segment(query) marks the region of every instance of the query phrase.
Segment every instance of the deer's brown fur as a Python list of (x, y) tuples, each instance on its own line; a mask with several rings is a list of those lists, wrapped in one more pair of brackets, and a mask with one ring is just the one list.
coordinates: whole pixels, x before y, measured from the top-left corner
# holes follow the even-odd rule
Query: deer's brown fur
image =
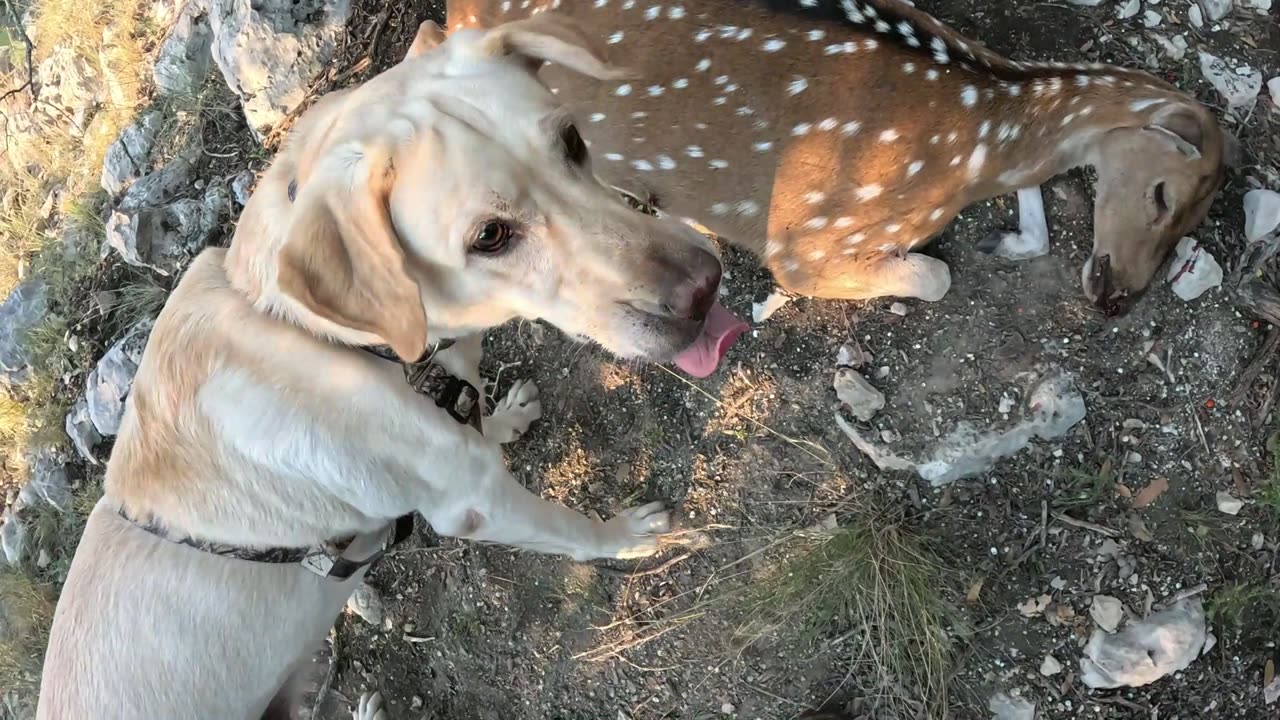
[(802, 295), (860, 299), (892, 294), (938, 300), (951, 284), (945, 263), (916, 253), (970, 203), (1022, 189), (1038, 204), (1038, 184), (1074, 166), (1093, 165), (1099, 172), (1093, 256), (1083, 271), (1086, 293), (1108, 306), (1117, 298), (1100, 298), (1090, 276), (1093, 258), (1107, 257), (1116, 295), (1136, 295), (1145, 289), (1177, 240), (1201, 222), (1222, 180), (1226, 140), (1210, 111), (1177, 89), (1143, 72), (1111, 66), (1019, 63), (1004, 58), (899, 0), (771, 0), (773, 5), (794, 4), (787, 13), (732, 0), (448, 0), (450, 27), (485, 25), (548, 9), (567, 14), (604, 41), (615, 62), (633, 69), (636, 78), (595, 85), (549, 67), (544, 79), (574, 106), (598, 174), (613, 184), (656, 199), (663, 211), (687, 218), (762, 256), (783, 286)]

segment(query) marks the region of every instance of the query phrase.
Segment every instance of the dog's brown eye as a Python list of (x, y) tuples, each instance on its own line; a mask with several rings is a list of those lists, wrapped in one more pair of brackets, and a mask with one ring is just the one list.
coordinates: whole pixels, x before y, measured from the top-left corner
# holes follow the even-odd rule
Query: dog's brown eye
[(568, 125), (561, 131), (561, 141), (563, 144), (566, 156), (570, 163), (576, 166), (581, 166), (586, 162), (587, 156), (587, 148), (584, 141), (575, 125)]
[(506, 248), (514, 234), (510, 225), (504, 222), (496, 220), (491, 220), (482, 225), (477, 232), (472, 244), (472, 251), (491, 254), (500, 252)]

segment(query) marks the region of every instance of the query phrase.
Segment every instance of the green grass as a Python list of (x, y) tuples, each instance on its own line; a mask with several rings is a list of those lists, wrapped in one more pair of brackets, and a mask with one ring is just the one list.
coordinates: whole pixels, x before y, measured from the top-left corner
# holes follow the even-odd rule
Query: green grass
[(48, 640), (48, 630), (51, 624), (55, 601), (50, 589), (19, 570), (0, 565), (0, 625), (4, 625), (4, 632), (0, 632), (0, 689), (13, 695), (8, 702), (21, 705), (21, 698), (34, 698), (37, 690), (44, 651)]
[(1058, 483), (1059, 490), (1053, 501), (1055, 509), (1067, 509), (1092, 506), (1105, 501), (1114, 496), (1115, 478), (1109, 458), (1096, 472), (1078, 468), (1063, 472)]
[(1280, 636), (1280, 589), (1264, 581), (1238, 583), (1225, 587), (1212, 594), (1207, 603), (1207, 613), (1225, 646), (1229, 647), (1240, 644), (1248, 648), (1256, 647), (1260, 649)]
[(866, 513), (831, 532), (799, 535), (785, 546), (782, 560), (743, 597), (737, 614), (743, 618), (736, 635), (748, 643), (767, 637), (814, 647), (842, 637), (833, 649), (846, 655), (853, 669), (852, 680), (885, 711), (903, 711), (923, 704), (930, 716), (943, 716), (947, 706), (947, 682), (954, 661), (955, 635), (965, 633), (959, 612), (944, 596), (943, 589), (954, 579), (920, 539), (897, 519), (878, 513)]

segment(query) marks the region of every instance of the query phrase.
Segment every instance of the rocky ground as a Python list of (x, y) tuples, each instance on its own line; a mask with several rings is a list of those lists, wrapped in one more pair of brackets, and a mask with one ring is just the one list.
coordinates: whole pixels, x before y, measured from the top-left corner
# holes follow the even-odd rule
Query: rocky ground
[[(550, 499), (607, 515), (640, 499), (666, 499), (702, 541), (641, 563), (583, 564), (440, 539), (423, 526), (375, 570), (318, 661), (313, 717), (343, 718), (363, 689), (382, 689), (394, 718), (788, 718), (814, 706), (844, 707), (865, 718), (1274, 717), (1280, 605), (1277, 383), (1276, 234), (1268, 214), (1280, 208), (1280, 80), (1280, 28), (1269, 0), (1047, 3), (934, 0), (920, 5), (1013, 58), (1108, 61), (1150, 68), (1221, 111), (1246, 153), (1195, 239), (1222, 267), (1223, 278), (1189, 302), (1161, 280), (1129, 316), (1105, 319), (1081, 301), (1077, 271), (1089, 250), (1091, 190), (1087, 173), (1065, 175), (1045, 187), (1053, 246), (1050, 255), (1016, 264), (977, 251), (978, 239), (1017, 220), (1011, 198), (969, 208), (935, 246), (956, 280), (942, 303), (791, 301), (753, 324), (712, 379), (692, 382), (663, 368), (618, 362), (535, 321), (509, 325), (488, 337), (486, 370), (499, 397), (515, 378), (533, 378), (543, 390), (544, 418), (508, 452), (515, 475)], [(444, 16), (435, 3), (258, 2), (208, 2), (134, 7), (148, 63), (147, 87), (93, 179), (102, 192), (72, 196), (70, 179), (5, 202), (33, 197), (49, 238), (0, 310), (0, 370), (35, 431), (6, 464), (10, 485), (0, 543), (13, 570), (0, 577), (0, 673), (1, 716), (25, 717), (46, 614), (78, 535), (77, 519), (92, 504), (148, 327), (165, 293), (199, 247), (228, 243), (238, 209), (298, 106), (326, 90), (356, 82), (400, 59), (420, 21)], [(4, 98), (8, 132), (36, 136), (69, 117), (85, 125), (114, 102), (102, 68), (73, 42), (40, 53), (38, 92)], [(729, 248), (723, 302), (744, 317), (774, 291), (767, 270)], [(887, 451), (927, 467), (881, 470)], [(11, 141), (5, 161), (24, 168), (36, 162)], [(65, 421), (66, 437), (43, 421), (52, 406)], [(1134, 648), (1166, 637), (1153, 657)], [(997, 442), (1009, 457), (987, 458)]]

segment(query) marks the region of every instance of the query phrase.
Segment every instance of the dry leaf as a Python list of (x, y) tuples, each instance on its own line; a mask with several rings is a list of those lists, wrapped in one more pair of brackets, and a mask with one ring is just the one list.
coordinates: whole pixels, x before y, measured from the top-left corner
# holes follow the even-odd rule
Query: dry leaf
[(1045, 615), (1046, 620), (1054, 627), (1060, 627), (1073, 624), (1076, 617), (1074, 609), (1071, 605), (1059, 603), (1046, 610)]
[(1123, 483), (1116, 483), (1115, 488), (1117, 495), (1124, 498), (1131, 498), (1133, 495), (1132, 491)]
[(966, 602), (970, 604), (976, 603), (978, 601), (981, 590), (985, 582), (985, 575), (976, 580), (970, 587), (966, 595)]
[(1133, 506), (1136, 509), (1142, 509), (1152, 504), (1162, 494), (1168, 489), (1169, 481), (1163, 477), (1156, 477), (1134, 497)]
[(1043, 613), (1052, 601), (1050, 594), (1043, 594), (1039, 596), (1030, 598), (1024, 602), (1019, 607), (1019, 611), (1026, 617), (1034, 617)]
[(1274, 660), (1269, 658), (1264, 667), (1264, 674), (1263, 683), (1264, 687), (1271, 684), (1275, 677), (1275, 664)]

